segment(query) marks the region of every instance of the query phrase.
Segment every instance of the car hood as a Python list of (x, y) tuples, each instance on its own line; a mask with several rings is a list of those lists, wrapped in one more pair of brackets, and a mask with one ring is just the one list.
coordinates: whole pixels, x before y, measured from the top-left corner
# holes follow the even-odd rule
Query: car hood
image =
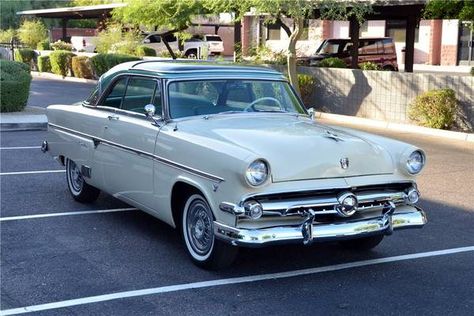
[[(271, 170), (273, 182), (370, 175), (385, 174), (393, 173), (395, 168), (392, 158), (388, 151), (377, 144), (354, 134), (328, 127), (301, 116), (282, 114), (243, 113), (243, 114), (216, 115), (205, 119), (190, 120), (179, 123), (180, 127), (197, 136), (210, 138), (238, 146), (252, 153), (253, 158), (262, 158), (269, 162)], [(342, 166), (348, 159), (348, 167)]]

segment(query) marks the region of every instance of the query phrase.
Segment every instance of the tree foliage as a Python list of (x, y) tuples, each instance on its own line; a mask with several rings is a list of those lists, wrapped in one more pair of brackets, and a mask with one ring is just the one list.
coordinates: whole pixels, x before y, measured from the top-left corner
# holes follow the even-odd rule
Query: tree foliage
[(48, 39), (48, 34), (47, 30), (45, 26), (41, 21), (37, 20), (24, 20), (17, 32), (18, 37), (20, 41), (31, 48), (36, 49), (37, 45), (41, 42)]
[(427, 4), (424, 11), (424, 17), (428, 19), (457, 19), (469, 21), (474, 21), (474, 1), (470, 0), (453, 0), (449, 1), (443, 0), (430, 0)]
[(371, 12), (371, 2), (326, 0), (206, 0), (129, 0), (126, 7), (114, 9), (113, 14), (114, 18), (124, 23), (129, 23), (163, 31), (181, 31), (189, 27), (196, 16), (207, 14), (216, 14), (224, 12), (230, 12), (234, 14), (236, 20), (240, 20), (245, 14), (250, 11), (256, 14), (262, 14), (268, 23), (279, 23), (289, 37), (289, 41), (287, 49), (288, 72), (291, 84), (298, 90), (298, 82), (296, 74), (296, 44), (303, 32), (304, 24), (304, 19), (313, 13), (315, 9), (320, 9), (322, 18), (334, 20), (346, 20), (354, 16), (362, 24), (365, 15)]
[(115, 19), (124, 23), (130, 23), (139, 26), (144, 26), (151, 29), (156, 28), (163, 31), (175, 30), (179, 31), (185, 29), (191, 25), (191, 19), (195, 16), (206, 13), (201, 0), (162, 0), (158, 1), (154, 0), (130, 0), (126, 7), (114, 9), (113, 14)]

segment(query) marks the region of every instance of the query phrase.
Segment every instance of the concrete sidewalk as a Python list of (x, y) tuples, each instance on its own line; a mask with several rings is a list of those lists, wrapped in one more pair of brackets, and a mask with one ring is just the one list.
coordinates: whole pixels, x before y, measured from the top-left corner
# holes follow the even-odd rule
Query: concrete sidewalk
[(0, 113), (0, 131), (7, 131), (30, 130), (39, 130), (47, 128), (47, 124), (46, 109), (41, 107), (32, 106), (28, 106), (21, 112)]

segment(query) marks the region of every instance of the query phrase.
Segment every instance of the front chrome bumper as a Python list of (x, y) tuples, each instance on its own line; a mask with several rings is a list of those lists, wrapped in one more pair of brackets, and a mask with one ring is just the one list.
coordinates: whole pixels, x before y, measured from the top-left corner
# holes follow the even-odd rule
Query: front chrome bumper
[[(348, 220), (331, 223), (314, 223), (311, 228), (312, 242), (340, 240), (363, 237), (372, 235), (383, 234), (391, 234), (393, 230), (412, 228), (421, 228), (428, 222), (424, 211), (417, 207), (413, 206), (398, 206), (392, 213), (383, 215), (377, 217), (354, 220), (346, 219)], [(234, 228), (214, 221), (214, 231), (217, 238), (235, 245), (253, 247), (260, 247), (272, 244), (281, 244), (299, 242), (305, 241), (304, 234), (305, 228), (301, 225), (272, 227), (270, 228), (252, 229)]]

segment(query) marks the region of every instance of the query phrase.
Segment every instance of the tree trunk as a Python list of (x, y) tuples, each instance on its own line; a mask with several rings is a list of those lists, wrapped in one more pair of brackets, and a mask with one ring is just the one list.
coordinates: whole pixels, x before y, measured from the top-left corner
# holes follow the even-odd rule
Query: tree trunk
[(294, 18), (294, 28), (289, 38), (288, 53), (287, 61), (288, 67), (288, 76), (291, 84), (299, 95), (300, 93), (297, 74), (296, 61), (297, 56), (296, 53), (296, 44), (303, 32), (304, 24), (304, 18)]

